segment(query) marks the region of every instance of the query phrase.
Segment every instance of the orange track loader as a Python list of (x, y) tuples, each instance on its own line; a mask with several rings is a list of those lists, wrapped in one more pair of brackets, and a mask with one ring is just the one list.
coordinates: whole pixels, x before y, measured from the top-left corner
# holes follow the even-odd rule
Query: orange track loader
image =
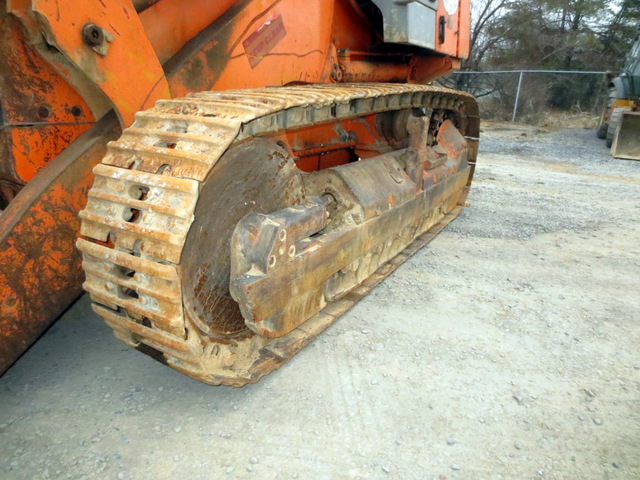
[(455, 217), (465, 203), (475, 164), (479, 126), (477, 103), (470, 95), (429, 85), (431, 81), (456, 69), (469, 50), (470, 0), (216, 0), (6, 0), (0, 2), (0, 101), (2, 126), (0, 144), (0, 372), (5, 370), (84, 289), (91, 295), (93, 307), (123, 342), (205, 383), (240, 386), (255, 381), (289, 359)]

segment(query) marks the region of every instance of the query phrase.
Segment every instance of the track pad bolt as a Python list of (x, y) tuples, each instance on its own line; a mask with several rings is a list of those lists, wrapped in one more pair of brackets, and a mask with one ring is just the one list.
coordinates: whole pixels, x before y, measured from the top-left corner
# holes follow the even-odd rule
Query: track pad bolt
[(84, 26), (82, 32), (83, 39), (87, 45), (92, 46), (96, 46), (101, 45), (104, 41), (104, 34), (102, 29), (93, 23), (89, 23)]
[(84, 43), (90, 47), (95, 52), (104, 57), (108, 52), (110, 44), (114, 41), (115, 37), (111, 33), (95, 24), (89, 23), (82, 28), (82, 36)]

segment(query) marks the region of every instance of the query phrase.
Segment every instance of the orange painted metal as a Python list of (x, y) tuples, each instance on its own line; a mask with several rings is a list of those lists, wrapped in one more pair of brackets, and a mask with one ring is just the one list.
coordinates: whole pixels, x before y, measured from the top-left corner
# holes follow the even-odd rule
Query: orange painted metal
[(470, 53), (471, 15), (471, 2), (467, 0), (460, 0), (459, 5), (459, 14), (457, 26), (458, 44), (458, 48), (456, 54), (452, 56), (462, 59), (468, 58)]
[[(299, 0), (277, 0), (269, 2), (254, 0), (243, 4), (243, 8), (234, 15), (232, 21), (220, 21), (219, 25), (214, 23), (211, 35), (200, 39), (199, 51), (185, 63), (182, 69), (169, 80), (172, 96), (182, 96), (192, 91), (219, 90), (238, 88), (255, 88), (267, 85), (284, 85), (292, 83), (330, 83), (331, 65), (325, 65), (331, 40), (331, 28), (335, 2), (323, 0), (307, 0), (301, 13)], [(268, 26), (276, 21), (284, 25), (285, 35), (278, 41), (271, 45)], [(264, 48), (247, 48), (246, 41), (253, 35), (259, 35), (262, 30), (264, 37)], [(319, 22), (318, 18), (329, 20)]]
[[(439, 38), (436, 41), (436, 51), (455, 57), (462, 58), (466, 58), (469, 52), (470, 24), (470, 1), (459, 0), (455, 11), (447, 11), (444, 0), (440, 0), (438, 5), (436, 30), (443, 28), (444, 34), (444, 42), (441, 42)], [(443, 27), (439, 24), (442, 23)]]
[(0, 217), (0, 337), (0, 372), (4, 371), (44, 330), (56, 316), (80, 294), (83, 275), (80, 266), (80, 256), (74, 246), (80, 222), (77, 213), (85, 205), (87, 192), (93, 180), (90, 170), (106, 152), (106, 142), (117, 139), (120, 133), (115, 114), (110, 114), (102, 118), (95, 127), (82, 135), (61, 154), (41, 171), (20, 193)]
[[(611, 111), (615, 110), (617, 108), (633, 108), (636, 104), (637, 103), (633, 100), (625, 99), (618, 99), (620, 100), (616, 100), (612, 103), (611, 110)], [(608, 119), (609, 121), (610, 119), (610, 115)]]
[(90, 127), (93, 123), (86, 123), (80, 124), (74, 123), (68, 125), (60, 124), (40, 125), (29, 128), (14, 128), (7, 132), (6, 141), (13, 146), (12, 152), (16, 175), (19, 180), (30, 181), (36, 174), (41, 169), (60, 154), (69, 144)]
[(162, 65), (175, 54), (188, 42), (234, 5), (238, 3), (237, 0), (193, 0), (189, 1), (179, 0), (161, 0), (151, 5), (140, 13), (140, 20), (155, 50), (158, 59)]
[(271, 136), (272, 140), (288, 147), (295, 160), (297, 167), (306, 172), (311, 172), (337, 166), (356, 161), (360, 158), (369, 158), (380, 154), (389, 149), (388, 142), (382, 141), (376, 129), (376, 114), (354, 119), (344, 120), (331, 123), (314, 125)]
[[(49, 61), (64, 78), (81, 92), (97, 118), (101, 116), (111, 107), (105, 107), (104, 99), (90, 89), (94, 83), (114, 107), (123, 125), (128, 126), (133, 122), (135, 113), (151, 107), (157, 99), (170, 97), (168, 85), (161, 65), (131, 0), (112, 0), (105, 2), (98, 0), (86, 0), (79, 2), (72, 0), (34, 0), (30, 3), (11, 1), (7, 10), (17, 15), (25, 24), (34, 37), (44, 36), (46, 40), (40, 51), (47, 58), (49, 51), (47, 45), (55, 45), (57, 50)], [(104, 38), (100, 46), (103, 50), (99, 52), (97, 46), (91, 47), (83, 38), (83, 28), (90, 23), (102, 30)]]
[[(304, 16), (300, 14), (297, 0), (276, 0), (265, 5), (265, 1), (253, 0), (244, 3), (244, 7), (233, 16), (233, 21), (222, 21), (210, 36), (202, 38), (197, 46), (201, 50), (186, 62), (180, 73), (169, 79), (172, 96), (182, 96), (192, 91), (256, 88), (266, 85), (282, 85), (306, 83), (363, 82), (395, 82), (426, 83), (460, 67), (460, 60), (446, 56), (428, 56), (407, 52), (401, 54), (376, 51), (375, 45), (381, 41), (355, 9), (351, 1), (306, 0), (304, 7)], [(468, 28), (469, 2), (462, 0), (456, 13), (451, 16), (446, 30), (445, 43), (437, 47), (444, 52), (468, 51), (468, 36), (464, 33)], [(264, 36), (263, 51), (250, 47), (258, 42), (249, 41), (261, 32)], [(280, 29), (268, 28), (275, 24), (282, 25), (285, 33)], [(317, 18), (332, 20), (318, 24)], [(446, 12), (441, 4), (438, 11)]]
[(412, 71), (410, 83), (414, 83), (423, 84), (428, 83), (446, 74), (459, 69), (461, 65), (461, 60), (457, 58), (445, 57), (414, 57), (411, 62)]
[(84, 99), (44, 60), (24, 42), (17, 19), (5, 15), (0, 17), (0, 29), (3, 33), (3, 39), (0, 43), (0, 75), (3, 80), (0, 84), (0, 104), (3, 124), (0, 133), (0, 180), (18, 188), (33, 178), (37, 172), (59, 154), (76, 138), (93, 124), (93, 116)]
[(329, 43), (334, 45), (336, 49), (341, 50), (349, 49), (355, 51), (373, 51), (373, 46), (381, 41), (380, 35), (372, 29), (370, 24), (357, 5), (355, 0), (341, 1), (335, 2), (333, 17), (331, 24), (331, 37)]
[[(409, 61), (407, 61), (406, 56), (402, 57), (382, 54), (374, 55), (362, 52), (355, 52), (349, 50), (338, 53), (338, 61), (342, 74), (341, 81), (348, 83), (375, 82), (407, 82), (411, 80), (414, 72), (411, 68)], [(390, 61), (395, 58), (406, 61), (402, 63), (398, 63)]]

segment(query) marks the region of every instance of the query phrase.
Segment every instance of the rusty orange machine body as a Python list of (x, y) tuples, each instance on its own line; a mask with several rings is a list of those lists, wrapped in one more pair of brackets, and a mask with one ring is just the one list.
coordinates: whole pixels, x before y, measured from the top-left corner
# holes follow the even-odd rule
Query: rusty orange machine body
[[(0, 372), (4, 371), (80, 293), (84, 274), (75, 244), (81, 224), (77, 213), (85, 207), (93, 177), (92, 170), (108, 152), (106, 143), (118, 139), (124, 129), (133, 125), (137, 113), (154, 107), (158, 100), (179, 98), (198, 92), (290, 86), (361, 84), (425, 84), (459, 67), (461, 59), (469, 53), (470, 1), (423, 0), (403, 2), (404, 23), (399, 26), (391, 21), (392, 2), (364, 0), (146, 0), (5, 0), (0, 2), (0, 210)], [(380, 144), (380, 135), (373, 133), (377, 121), (372, 114), (355, 125), (347, 117), (339, 122), (310, 124), (297, 129), (282, 129), (268, 135), (295, 155), (299, 170), (310, 172), (345, 164), (380, 153), (385, 149), (366, 147)], [(356, 133), (347, 139), (335, 140), (337, 128)]]

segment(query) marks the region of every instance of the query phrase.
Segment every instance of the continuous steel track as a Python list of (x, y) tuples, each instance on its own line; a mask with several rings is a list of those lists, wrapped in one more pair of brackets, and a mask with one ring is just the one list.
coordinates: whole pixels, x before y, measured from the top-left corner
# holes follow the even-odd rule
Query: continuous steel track
[(200, 93), (180, 99), (159, 101), (153, 109), (137, 114), (135, 124), (125, 131), (119, 140), (110, 144), (106, 158), (94, 169), (95, 179), (86, 208), (81, 214), (82, 226), (77, 246), (83, 252), (83, 266), (87, 276), (84, 288), (91, 294), (94, 309), (113, 329), (118, 338), (178, 370), (207, 383), (239, 386), (253, 382), (283, 364), (369, 291), (408, 257), (431, 239), (458, 214), (460, 206), (436, 216), (429, 232), (418, 232), (409, 246), (346, 296), (328, 305), (298, 328), (279, 338), (268, 338), (252, 335), (237, 339), (212, 336), (204, 333), (190, 321), (184, 310), (181, 277), (181, 258), (190, 230), (202, 183), (225, 152), (247, 140), (281, 131), (381, 112), (413, 108), (430, 108), (454, 111), (460, 116), (463, 132), (469, 143), (469, 163), (474, 165), (478, 131), (477, 105), (470, 95), (430, 86), (385, 84), (342, 84)]

